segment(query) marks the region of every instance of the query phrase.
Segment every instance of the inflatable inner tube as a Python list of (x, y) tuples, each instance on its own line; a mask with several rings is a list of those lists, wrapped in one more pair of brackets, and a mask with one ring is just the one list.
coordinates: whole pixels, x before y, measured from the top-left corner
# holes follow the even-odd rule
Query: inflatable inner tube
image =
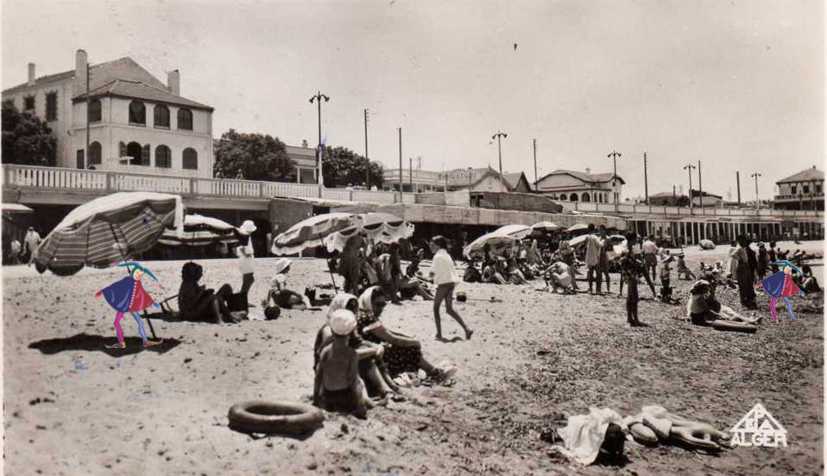
[(245, 433), (254, 433), (300, 435), (311, 432), (322, 426), (324, 419), (324, 414), (314, 406), (294, 402), (253, 400), (239, 403), (232, 406), (228, 414), (230, 429)]

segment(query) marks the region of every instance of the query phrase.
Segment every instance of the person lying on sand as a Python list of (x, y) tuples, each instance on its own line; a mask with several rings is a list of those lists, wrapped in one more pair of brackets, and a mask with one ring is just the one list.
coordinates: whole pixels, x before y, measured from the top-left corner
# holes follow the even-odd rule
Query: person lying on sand
[(808, 294), (813, 293), (817, 293), (822, 291), (817, 280), (813, 274), (810, 266), (805, 264), (802, 268), (802, 275), (800, 279), (801, 282), (800, 287), (804, 292)]
[(356, 319), (353, 313), (345, 309), (340, 309), (331, 314), (329, 324), (333, 334), (333, 340), (321, 350), (315, 370), (314, 404), (326, 410), (335, 412), (350, 413), (360, 418), (366, 418), (368, 405), (364, 385), (358, 373), (358, 356), (356, 352), (349, 344), (349, 340), (356, 327)]
[(262, 303), (263, 308), (269, 307), (271, 301), (277, 306), (284, 309), (292, 309), (303, 310), (307, 308), (304, 298), (298, 293), (291, 290), (287, 289), (287, 275), (290, 271), (291, 261), (285, 257), (277, 260), (274, 266), (275, 276), (271, 279), (270, 288), (268, 291), (267, 297)]
[(690, 295), (687, 307), (687, 314), (690, 321), (695, 325), (706, 326), (717, 320), (722, 320), (739, 322), (743, 322), (749, 324), (757, 324), (762, 319), (758, 318), (752, 318), (741, 315), (729, 306), (722, 305), (715, 297), (715, 285), (705, 280), (697, 280), (690, 289)]
[[(399, 390), (388, 373), (382, 357), (385, 348), (380, 344), (372, 343), (361, 338), (355, 331), (350, 338), (350, 346), (356, 350), (359, 360), (359, 374), (368, 387), (368, 393), (383, 398), (389, 394)], [(314, 369), (318, 362), (321, 350), (333, 341), (334, 336), (329, 322), (333, 313), (341, 309), (346, 309), (356, 314), (358, 310), (358, 300), (353, 294), (341, 293), (335, 296), (330, 305), (328, 312), (328, 322), (318, 330), (314, 346)]]
[(435, 381), (440, 382), (449, 378), (455, 369), (441, 369), (434, 366), (424, 358), (419, 341), (409, 336), (387, 329), (379, 318), (386, 306), (386, 299), (379, 286), (372, 286), (363, 292), (358, 301), (359, 307), (358, 330), (360, 335), (368, 341), (385, 345), (384, 358), (391, 376), (395, 377), (404, 372), (417, 372), (420, 368)]

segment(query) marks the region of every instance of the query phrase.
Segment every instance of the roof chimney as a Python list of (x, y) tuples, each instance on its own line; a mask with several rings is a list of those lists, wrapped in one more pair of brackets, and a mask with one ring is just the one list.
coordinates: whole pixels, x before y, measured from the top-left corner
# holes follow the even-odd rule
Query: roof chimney
[(180, 96), (180, 73), (178, 69), (168, 72), (167, 81), (167, 89), (172, 93)]
[(303, 139), (302, 142), (302, 147), (304, 148), (308, 148), (308, 141), (305, 139)]
[(88, 71), (87, 54), (84, 49), (79, 49), (76, 51), (75, 66), (75, 71), (74, 94), (76, 96), (83, 94), (86, 92), (88, 76), (87, 75)]
[(27, 85), (31, 86), (35, 84), (35, 63), (28, 63), (28, 80)]
[(590, 174), (589, 175), (591, 174), (591, 169), (587, 167), (585, 170), (586, 174)]

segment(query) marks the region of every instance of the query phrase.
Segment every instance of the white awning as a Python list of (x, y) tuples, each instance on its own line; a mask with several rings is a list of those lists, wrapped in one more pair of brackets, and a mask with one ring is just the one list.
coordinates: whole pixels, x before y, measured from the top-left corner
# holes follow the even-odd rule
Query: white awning
[(2, 206), (2, 212), (7, 213), (33, 213), (33, 209), (21, 204), (13, 203), (2, 203), (1, 208)]

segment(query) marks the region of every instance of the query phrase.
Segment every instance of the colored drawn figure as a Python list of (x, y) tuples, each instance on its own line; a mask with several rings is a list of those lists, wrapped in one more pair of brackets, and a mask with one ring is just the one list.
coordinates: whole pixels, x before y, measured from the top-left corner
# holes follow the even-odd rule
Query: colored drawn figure
[(762, 284), (763, 288), (770, 298), (770, 310), (773, 320), (777, 322), (777, 314), (776, 309), (778, 298), (782, 298), (790, 315), (791, 319), (796, 319), (792, 306), (792, 302), (787, 298), (798, 295), (803, 294), (794, 281), (792, 275), (792, 270), (801, 271), (785, 259), (771, 263), (778, 266), (782, 269), (762, 280)]
[(95, 294), (96, 298), (104, 297), (107, 302), (116, 312), (114, 323), (118, 343), (116, 347), (125, 348), (126, 346), (120, 322), (126, 312), (131, 313), (136, 322), (144, 347), (148, 347), (159, 342), (149, 342), (145, 332), (140, 312), (152, 306), (160, 307), (144, 289), (142, 285), (141, 279), (145, 274), (157, 282), (158, 280), (152, 272), (137, 262), (125, 262), (117, 266), (126, 267), (130, 275), (100, 290)]

